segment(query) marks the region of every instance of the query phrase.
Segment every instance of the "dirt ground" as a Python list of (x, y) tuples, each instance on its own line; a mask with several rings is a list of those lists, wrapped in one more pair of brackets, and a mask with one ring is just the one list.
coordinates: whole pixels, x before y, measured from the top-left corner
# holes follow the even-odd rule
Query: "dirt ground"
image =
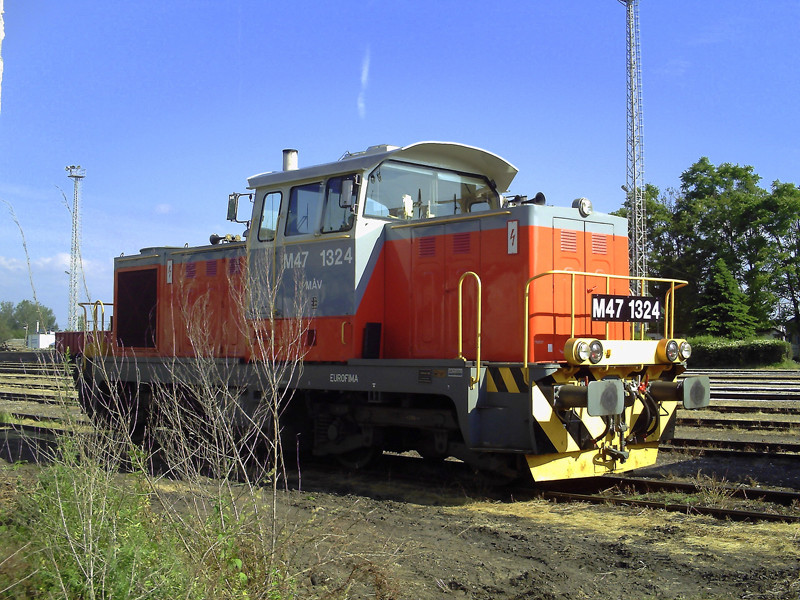
[[(444, 600), (451, 598), (560, 600), (590, 598), (611, 600), (800, 599), (800, 524), (730, 522), (709, 517), (647, 509), (577, 503), (557, 504), (475, 484), (462, 469), (437, 471), (423, 460), (409, 468), (421, 476), (410, 483), (405, 467), (387, 456), (376, 471), (350, 473), (335, 466), (306, 468), (291, 477), (290, 490), (279, 493), (285, 530), (280, 553), (297, 583), (298, 597), (327, 599)], [(800, 490), (800, 464), (795, 460), (762, 458), (729, 460), (662, 454), (658, 466), (637, 472), (641, 475)], [(41, 448), (31, 444), (11, 443), (7, 438), (0, 448), (0, 503), (8, 502), (22, 472), (34, 475)]]
[[(800, 524), (740, 523), (658, 510), (579, 504), (556, 504), (540, 499), (493, 499), (452, 482), (423, 487), (395, 481), (338, 474), (335, 481), (304, 482), (304, 491), (290, 491), (282, 496), (292, 523), (315, 523), (293, 538), (291, 559), (304, 595), (319, 597), (349, 587), (350, 598), (425, 599), (463, 598), (478, 599), (551, 599), (596, 598), (621, 599), (800, 598)], [(699, 467), (705, 476), (751, 484), (764, 468), (778, 475), (788, 470), (785, 465), (748, 465), (740, 472), (729, 465), (711, 463)], [(649, 475), (662, 475), (667, 471), (698, 468), (677, 463), (650, 470)]]
[[(415, 600), (458, 598), (479, 599), (723, 599), (800, 599), (800, 524), (739, 523), (666, 511), (575, 503), (557, 504), (471, 483), (459, 467), (441, 470), (419, 459), (420, 482), (408, 482), (408, 459), (386, 457), (377, 471), (351, 473), (334, 466), (309, 468), (292, 477), (291, 490), (279, 493), (285, 534), (279, 551), (294, 577), (300, 598)], [(800, 489), (800, 472), (795, 461), (768, 460), (730, 461), (665, 455), (660, 465), (640, 473), (647, 476), (692, 478), (718, 482)], [(0, 501), (22, 469), (4, 462), (0, 471)], [(34, 471), (37, 465), (28, 463), (23, 469)]]
[[(461, 472), (443, 476), (435, 484), (413, 483), (395, 477), (392, 462), (380, 475), (314, 468), (302, 473), (302, 480), (292, 479), (292, 490), (279, 493), (286, 533), (280, 551), (297, 583), (300, 598), (366, 598), (418, 600), (456, 598), (483, 599), (690, 599), (735, 598), (765, 599), (800, 598), (800, 524), (740, 523), (659, 510), (580, 504), (557, 504), (540, 499), (518, 499), (505, 492), (468, 485)], [(800, 474), (795, 466), (762, 460), (738, 465), (688, 458), (647, 470), (647, 475), (709, 477), (722, 481), (800, 488)], [(0, 471), (0, 488), (8, 490), (11, 479), (19, 477), (20, 469), (4, 464)]]

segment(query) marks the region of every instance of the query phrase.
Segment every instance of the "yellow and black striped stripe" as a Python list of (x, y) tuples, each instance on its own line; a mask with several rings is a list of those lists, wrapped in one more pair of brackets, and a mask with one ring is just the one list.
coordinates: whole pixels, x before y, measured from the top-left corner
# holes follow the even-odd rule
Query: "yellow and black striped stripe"
[(487, 367), (486, 388), (487, 392), (514, 393), (528, 393), (528, 385), (525, 380), (525, 376), (522, 367)]

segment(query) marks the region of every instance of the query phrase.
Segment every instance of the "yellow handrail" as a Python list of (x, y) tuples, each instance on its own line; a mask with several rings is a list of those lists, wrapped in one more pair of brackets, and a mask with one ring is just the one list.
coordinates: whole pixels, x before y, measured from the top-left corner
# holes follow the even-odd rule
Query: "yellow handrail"
[[(664, 329), (665, 335), (674, 336), (674, 291), (689, 284), (688, 281), (683, 280), (625, 275), (618, 275), (562, 270), (553, 270), (541, 273), (528, 279), (525, 286), (524, 299), (524, 342), (523, 363), (527, 368), (529, 356), (529, 306), (530, 286), (533, 281), (542, 277), (552, 275), (569, 275), (571, 279), (571, 337), (575, 337), (575, 276), (598, 277), (606, 279), (606, 293), (610, 293), (610, 279), (633, 280), (639, 280), (640, 289), (644, 289), (644, 281), (653, 282), (670, 283), (670, 288), (665, 295), (665, 324)], [(606, 338), (608, 338), (608, 322), (606, 328)]]
[(462, 314), (463, 310), (462, 293), (463, 282), (466, 277), (471, 276), (475, 278), (477, 285), (477, 309), (476, 364), (476, 377), (470, 376), (470, 385), (471, 389), (480, 379), (481, 355), (481, 294), (482, 286), (480, 278), (475, 272), (469, 271), (460, 276), (458, 288), (458, 358), (464, 359), (463, 350), (463, 321)]
[(105, 331), (105, 306), (113, 306), (113, 303), (104, 304), (101, 300), (93, 302), (85, 302), (79, 303), (84, 312), (84, 333), (88, 333), (88, 319), (87, 306), (93, 306), (93, 316), (92, 320), (93, 324), (93, 330), (96, 334), (98, 330), (97, 326), (98, 308), (100, 308), (101, 322), (101, 327), (98, 331)]
[[(113, 303), (105, 304), (99, 300), (92, 303), (88, 302), (78, 304), (83, 308), (84, 314), (84, 343), (83, 352), (84, 356), (94, 356), (97, 352), (104, 353), (106, 348), (106, 341), (103, 336), (99, 336), (100, 332), (105, 332), (105, 306), (113, 306)], [(92, 331), (89, 333), (87, 307), (92, 305)], [(100, 329), (98, 329), (98, 308), (100, 312)]]

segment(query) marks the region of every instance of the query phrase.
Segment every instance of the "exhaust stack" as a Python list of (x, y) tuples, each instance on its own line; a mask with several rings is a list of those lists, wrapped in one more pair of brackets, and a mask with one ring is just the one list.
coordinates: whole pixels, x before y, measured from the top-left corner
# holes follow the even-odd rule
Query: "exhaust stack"
[(289, 171), (298, 169), (298, 151), (295, 149), (283, 149), (283, 171)]

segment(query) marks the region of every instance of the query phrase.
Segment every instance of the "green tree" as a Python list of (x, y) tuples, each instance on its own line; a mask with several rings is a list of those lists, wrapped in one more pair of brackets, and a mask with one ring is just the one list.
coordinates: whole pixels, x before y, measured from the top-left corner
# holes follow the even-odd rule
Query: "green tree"
[(704, 333), (716, 336), (734, 339), (745, 339), (751, 337), (756, 332), (757, 320), (748, 313), (747, 297), (742, 291), (722, 258), (718, 258), (712, 267), (710, 273), (710, 278), (704, 287), (699, 306), (695, 309), (694, 314), (696, 318), (696, 329)]
[(745, 293), (750, 312), (761, 328), (768, 327), (775, 300), (768, 283), (769, 274), (763, 269), (769, 252), (761, 225), (768, 219), (768, 192), (757, 185), (760, 179), (751, 166), (742, 166), (724, 163), (716, 167), (705, 156), (681, 175), (681, 193), (675, 204), (676, 241), (687, 271), (698, 282), (709, 281), (711, 266), (721, 259)]
[(54, 330), (58, 328), (55, 316), (51, 309), (43, 305), (28, 300), (24, 300), (15, 305), (9, 301), (0, 301), (0, 340), (5, 340), (11, 338), (23, 338), (27, 327), (29, 332), (34, 333), (38, 322), (40, 331)]
[[(752, 167), (724, 163), (716, 167), (704, 156), (681, 174), (681, 188), (661, 195), (655, 186), (648, 185), (645, 191), (648, 264), (650, 276), (689, 280), (689, 286), (678, 293), (676, 309), (676, 327), (683, 332), (697, 332), (695, 311), (702, 305), (705, 290), (714, 275), (713, 270), (718, 259), (722, 259), (745, 297), (744, 302), (759, 331), (776, 322), (786, 324), (795, 316), (795, 325), (800, 323), (800, 190), (796, 185), (774, 182), (770, 192), (759, 186), (760, 179)], [(627, 216), (630, 203), (629, 199), (617, 214)], [(652, 293), (664, 292), (653, 284)]]
[[(770, 192), (759, 186), (760, 179), (752, 167), (724, 163), (716, 167), (704, 156), (681, 174), (681, 188), (661, 195), (655, 186), (648, 185), (645, 191), (648, 264), (650, 276), (688, 280), (690, 286), (678, 292), (675, 317), (678, 331), (695, 333), (701, 328), (695, 323), (701, 308), (709, 303), (707, 290), (719, 274), (716, 261), (722, 260), (744, 298), (740, 300), (755, 323), (756, 332), (775, 323), (800, 327), (800, 189), (794, 184), (774, 182)], [(617, 215), (627, 216), (630, 205), (629, 199)], [(652, 294), (664, 293), (655, 285), (651, 285)]]
[[(645, 208), (646, 252), (648, 256), (648, 262), (651, 269), (660, 272), (663, 257), (671, 254), (665, 251), (670, 245), (673, 216), (672, 204), (667, 197), (661, 196), (659, 188), (651, 184), (646, 184), (644, 192)], [(623, 207), (611, 214), (625, 218), (630, 214), (632, 195), (628, 193)]]
[(57, 324), (55, 316), (51, 309), (40, 304), (29, 300), (23, 300), (14, 307), (14, 319), (17, 327), (23, 329), (27, 325), (28, 331), (32, 333), (36, 331), (37, 322), (40, 331), (45, 331), (57, 329)]
[(769, 217), (762, 224), (770, 252), (765, 270), (771, 273), (773, 286), (780, 303), (779, 312), (783, 325), (792, 325), (797, 333), (800, 326), (800, 190), (795, 184), (776, 181), (772, 187), (772, 191), (767, 200), (767, 213)]
[[(647, 243), (646, 247), (648, 268), (648, 272), (651, 277), (661, 277), (671, 279), (680, 279), (689, 281), (689, 287), (679, 291), (675, 311), (675, 320), (677, 331), (688, 332), (694, 322), (692, 312), (696, 304), (690, 300), (698, 295), (697, 281), (698, 273), (688, 268), (684, 259), (686, 236), (681, 236), (676, 223), (676, 208), (678, 192), (670, 188), (663, 195), (655, 185), (647, 184), (645, 188), (645, 230), (647, 234)], [(651, 295), (663, 296), (666, 291), (666, 284), (651, 283), (648, 289)], [(627, 218), (630, 210), (631, 197), (629, 193), (624, 207), (613, 214)]]
[(0, 301), (0, 343), (14, 337), (12, 324), (13, 314), (13, 303), (9, 301)]

